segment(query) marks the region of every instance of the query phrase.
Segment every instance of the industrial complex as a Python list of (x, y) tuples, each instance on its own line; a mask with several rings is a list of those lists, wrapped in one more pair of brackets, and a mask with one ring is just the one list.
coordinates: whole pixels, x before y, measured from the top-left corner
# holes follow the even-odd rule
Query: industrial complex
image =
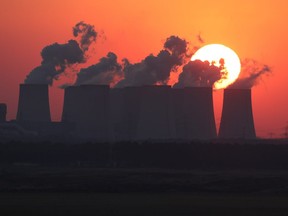
[(221, 122), (218, 136), (216, 129), (213, 106), (212, 87), (195, 87), (175, 88), (165, 85), (160, 85), (118, 88), (111, 88), (107, 85), (86, 85), (72, 86), (65, 88), (64, 103), (61, 122), (51, 122), (48, 91), (48, 85), (36, 84), (20, 84), (18, 110), (16, 119), (7, 123), (6, 118), (7, 109), (5, 104), (0, 104), (0, 121), (2, 125), (16, 125), (26, 131), (38, 136), (52, 136), (75, 137), (90, 140), (108, 141), (161, 140), (212, 140), (218, 137), (223, 139), (248, 138), (256, 138), (253, 117), (251, 98), (251, 89), (225, 89)]

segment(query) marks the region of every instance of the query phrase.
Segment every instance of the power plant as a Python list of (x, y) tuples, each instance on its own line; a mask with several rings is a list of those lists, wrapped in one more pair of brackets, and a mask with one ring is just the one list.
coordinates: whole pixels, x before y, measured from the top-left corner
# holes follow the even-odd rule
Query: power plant
[(215, 121), (214, 113), (212, 92), (212, 88), (208, 87), (186, 87), (181, 89), (174, 89), (173, 94), (175, 122), (176, 136), (179, 139), (185, 139), (189, 140), (194, 139), (213, 139), (217, 138), (216, 126)]
[(252, 138), (256, 138), (256, 134), (255, 132), (253, 116), (252, 107), (251, 93), (251, 89), (224, 89), (224, 96), (222, 114), (220, 127), (219, 132), (219, 138), (247, 138), (251, 139)]
[(7, 107), (7, 105), (2, 103), (0, 103), (0, 123), (6, 122)]
[[(195, 87), (173, 88), (165, 85), (159, 86), (143, 86), (119, 88), (110, 89), (109, 85), (86, 85), (72, 86), (65, 88), (64, 99), (64, 103), (61, 122), (51, 122), (50, 114), (48, 90), (48, 85), (32, 84), (21, 84), (20, 89), (18, 109), (16, 122), (26, 130), (35, 131), (40, 135), (52, 135), (72, 137), (76, 137), (88, 140), (111, 141), (154, 140), (207, 140), (216, 139), (217, 135), (213, 105), (213, 96), (211, 87)], [(241, 138), (256, 138), (253, 118), (251, 98), (251, 89), (225, 89), (224, 94), (223, 109), (219, 133), (218, 137), (230, 139)], [(6, 105), (0, 103), (0, 122), (6, 122)]]
[(105, 140), (109, 139), (111, 136), (110, 131), (109, 102), (109, 94), (110, 90), (108, 85), (83, 85), (79, 86), (74, 86), (65, 88), (64, 103), (62, 121), (67, 122), (74, 123), (76, 130), (76, 134), (81, 137)]
[(174, 121), (171, 103), (172, 103), (171, 98), (171, 91), (172, 91), (170, 86), (158, 86), (146, 86), (140, 87), (142, 91), (141, 102), (139, 116), (139, 120), (137, 134), (137, 139), (143, 140), (148, 139), (169, 139), (174, 138), (174, 131), (173, 124), (174, 126)]
[(19, 122), (49, 122), (51, 121), (50, 112), (49, 100), (48, 89), (48, 85), (32, 84), (20, 84), (20, 89), (18, 105), (18, 110), (16, 120)]

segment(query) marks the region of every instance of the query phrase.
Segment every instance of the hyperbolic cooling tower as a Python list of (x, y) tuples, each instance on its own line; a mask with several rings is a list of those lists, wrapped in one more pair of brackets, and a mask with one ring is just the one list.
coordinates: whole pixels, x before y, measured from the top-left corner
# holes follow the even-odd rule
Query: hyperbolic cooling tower
[(137, 139), (166, 139), (173, 138), (174, 136), (173, 119), (173, 115), (171, 103), (171, 86), (145, 86), (141, 87), (142, 91), (141, 96), (142, 94), (139, 115), (139, 119), (137, 133)]
[(219, 138), (255, 138), (256, 136), (254, 125), (253, 115), (252, 110), (251, 93), (251, 89), (224, 89), (224, 96), (222, 114), (219, 132)]
[(110, 110), (109, 108), (110, 115), (110, 119), (112, 136), (114, 139), (115, 140), (123, 140), (123, 135), (122, 137), (123, 131), (122, 117), (123, 115), (123, 88), (115, 88), (110, 90)]
[(176, 138), (181, 139), (212, 139), (217, 137), (214, 113), (212, 92), (212, 88), (208, 87), (188, 87), (180, 89), (173, 89), (173, 98), (175, 121)]
[(108, 85), (82, 85), (78, 86), (68, 87), (65, 89), (64, 102), (62, 117), (62, 122), (71, 122), (76, 124), (76, 131), (79, 136), (86, 138), (92, 138), (104, 140), (110, 138), (110, 130), (109, 107), (109, 92), (110, 90)]
[(143, 95), (142, 97), (143, 89), (146, 87), (127, 87), (123, 89), (123, 106), (122, 121), (122, 125), (123, 131), (122, 136), (124, 140), (133, 140), (137, 139), (138, 129), (139, 129), (140, 111)]
[(6, 122), (7, 107), (6, 104), (0, 103), (0, 123)]
[(49, 100), (48, 89), (48, 85), (36, 84), (20, 84), (20, 91), (18, 104), (17, 121), (26, 122), (50, 122), (51, 120), (50, 113)]

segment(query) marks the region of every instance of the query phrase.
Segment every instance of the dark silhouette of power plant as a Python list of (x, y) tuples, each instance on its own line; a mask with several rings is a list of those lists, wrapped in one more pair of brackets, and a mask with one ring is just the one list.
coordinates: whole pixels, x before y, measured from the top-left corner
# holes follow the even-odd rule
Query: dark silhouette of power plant
[(18, 105), (18, 110), (16, 120), (20, 122), (50, 122), (51, 120), (50, 113), (49, 100), (48, 89), (48, 85), (34, 84), (20, 84), (20, 89)]
[(174, 118), (176, 133), (176, 138), (193, 139), (213, 139), (217, 137), (214, 113), (212, 93), (212, 88), (204, 87), (188, 87), (181, 89), (173, 89), (174, 112), (175, 118)]
[(111, 137), (110, 129), (109, 104), (109, 93), (110, 91), (109, 86), (103, 85), (84, 85), (80, 86), (73, 86), (65, 88), (64, 103), (62, 117), (62, 122), (67, 122), (75, 124), (75, 132), (82, 137), (105, 140)]
[(219, 133), (219, 138), (255, 138), (256, 136), (254, 125), (252, 107), (251, 93), (251, 89), (225, 89), (224, 92), (223, 108), (220, 126)]
[[(48, 86), (37, 84), (21, 84), (20, 89), (18, 109), (16, 122), (26, 130), (35, 131), (40, 135), (54, 135), (72, 137), (77, 137), (90, 140), (112, 141), (139, 140), (193, 140), (216, 139), (217, 135), (214, 115), (212, 91), (212, 87), (197, 87), (171, 88), (171, 86), (145, 86), (118, 88), (110, 89), (109, 85), (88, 85), (72, 86), (65, 88), (64, 103), (61, 122), (51, 122), (48, 92)], [(253, 119), (250, 89), (225, 89), (222, 117), (220, 127), (219, 138), (256, 138)], [(6, 105), (0, 104), (0, 122), (6, 122)]]
[(7, 107), (6, 104), (1, 103), (0, 106), (0, 123), (6, 122)]

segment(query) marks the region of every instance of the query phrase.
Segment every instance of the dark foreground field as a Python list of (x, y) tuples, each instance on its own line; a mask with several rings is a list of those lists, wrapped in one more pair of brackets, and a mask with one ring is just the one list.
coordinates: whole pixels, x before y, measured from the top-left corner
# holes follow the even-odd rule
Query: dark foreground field
[(267, 216), (280, 215), (288, 215), (288, 171), (254, 170), (194, 170), (186, 171), (150, 169), (111, 169), (68, 167), (48, 167), (16, 164), (8, 167), (2, 167), (0, 195), (0, 209), (1, 215), (119, 215), (163, 215), (167, 216), (188, 215), (220, 216), (257, 215)]
[(246, 144), (212, 143), (96, 143), (76, 144), (72, 145), (52, 143), (31, 143), (15, 142), (0, 144), (0, 215), (130, 215), (181, 215), (225, 216), (252, 215), (270, 216), (277, 215), (288, 216), (288, 145), (275, 145), (258, 141)]
[(18, 193), (14, 194), (0, 194), (1, 203), (0, 206), (1, 215), (28, 215), (32, 216), (40, 215), (42, 216), (51, 215), (55, 216), (60, 215), (109, 215), (113, 216), (122, 215), (126, 215), (151, 216), (155, 215), (174, 216), (193, 216), (197, 215), (210, 216), (259, 216), (273, 216), (288, 215), (288, 202), (286, 198), (280, 197), (238, 196), (233, 195), (211, 196), (207, 196), (173, 193), (163, 194), (155, 193), (151, 194), (143, 193), (118, 194), (112, 193), (107, 194), (81, 193), (31, 193), (25, 194)]

